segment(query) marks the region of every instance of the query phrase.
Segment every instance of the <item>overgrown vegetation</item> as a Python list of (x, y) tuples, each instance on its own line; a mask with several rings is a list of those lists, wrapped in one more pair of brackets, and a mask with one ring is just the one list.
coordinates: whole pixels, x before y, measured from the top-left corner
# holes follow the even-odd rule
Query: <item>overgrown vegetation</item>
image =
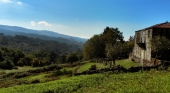
[(152, 56), (154, 59), (154, 63), (156, 66), (156, 59), (165, 60), (170, 60), (169, 56), (170, 56), (169, 54), (170, 50), (170, 41), (167, 37), (163, 36), (154, 36), (152, 39), (151, 37), (150, 44), (152, 51)]

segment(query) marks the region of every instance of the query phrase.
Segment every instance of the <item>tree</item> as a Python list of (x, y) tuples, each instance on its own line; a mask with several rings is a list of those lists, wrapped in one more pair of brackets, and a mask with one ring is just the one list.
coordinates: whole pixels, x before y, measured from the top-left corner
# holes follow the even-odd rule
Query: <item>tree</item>
[(34, 58), (31, 62), (31, 66), (33, 67), (37, 67), (40, 66), (40, 60), (38, 58)]
[(133, 51), (134, 45), (134, 37), (132, 36), (131, 35), (128, 41), (125, 41), (123, 48), (123, 51), (121, 57), (126, 58), (128, 58), (130, 53)]
[(114, 66), (115, 64), (116, 59), (120, 56), (123, 51), (123, 44), (121, 42), (117, 42), (114, 44), (110, 44), (110, 43), (106, 45), (106, 50), (105, 48), (106, 56), (112, 60), (114, 62), (111, 62), (111, 68), (113, 64)]
[(150, 41), (150, 44), (153, 56), (154, 55), (155, 55), (154, 60), (154, 64), (156, 64), (156, 59), (163, 57), (162, 54), (163, 56), (164, 52), (166, 52), (170, 50), (170, 40), (163, 36), (157, 36), (153, 37)]
[(58, 58), (58, 54), (54, 53), (56, 52), (51, 51), (47, 54), (48, 60), (49, 58), (50, 63), (55, 63), (57, 58)]
[(105, 52), (106, 45), (109, 44), (114, 45), (117, 41), (122, 42), (123, 42), (123, 38), (124, 38), (122, 34), (123, 33), (119, 31), (118, 28), (112, 28), (106, 27), (103, 32), (104, 33), (102, 33), (98, 35), (94, 35), (93, 37), (86, 41), (86, 42), (83, 47), (83, 55), (84, 59), (88, 59), (99, 58), (104, 58), (106, 57)]
[(20, 50), (16, 50), (14, 53), (14, 57), (13, 55), (14, 59), (14, 61), (13, 61), (15, 65), (17, 65), (17, 61), (18, 62), (20, 58), (24, 58), (25, 57), (24, 53)]
[(70, 63), (70, 64), (74, 64), (72, 63), (79, 60), (78, 59), (76, 55), (71, 53), (72, 54), (68, 54), (66, 61)]
[(85, 59), (90, 59), (94, 58), (103, 57), (104, 55), (103, 47), (101, 47), (105, 45), (100, 41), (102, 41), (99, 35), (95, 35), (91, 38), (84, 44), (83, 49), (83, 54)]
[(58, 63), (65, 63), (66, 61), (66, 56), (64, 55), (59, 55), (58, 60), (57, 58)]

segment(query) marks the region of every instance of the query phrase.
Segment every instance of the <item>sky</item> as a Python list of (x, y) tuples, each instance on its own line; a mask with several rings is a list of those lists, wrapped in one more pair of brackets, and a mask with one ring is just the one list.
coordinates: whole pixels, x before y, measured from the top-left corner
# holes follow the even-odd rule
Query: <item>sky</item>
[(0, 0), (0, 24), (3, 25), (17, 26), (24, 27), (29, 29), (42, 30), (48, 30), (56, 32), (63, 34), (85, 38), (89, 38), (96, 34), (101, 34), (106, 27), (118, 28), (123, 34), (125, 40), (128, 40), (129, 37), (134, 35), (136, 31), (150, 26), (168, 21), (170, 21), (170, 0)]

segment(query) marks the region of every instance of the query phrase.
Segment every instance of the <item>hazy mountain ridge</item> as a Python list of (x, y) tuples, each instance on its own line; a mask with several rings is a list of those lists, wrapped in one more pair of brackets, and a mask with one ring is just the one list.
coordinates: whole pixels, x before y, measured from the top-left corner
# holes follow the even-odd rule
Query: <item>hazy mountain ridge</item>
[[(31, 35), (35, 36), (36, 33), (38, 37), (38, 35), (40, 35), (49, 39), (51, 38), (52, 40), (59, 39), (60, 39), (64, 41), (72, 41), (80, 42), (84, 43), (87, 39), (77, 37), (66, 35), (51, 31), (43, 30), (34, 30), (21, 27), (15, 26), (0, 25), (0, 33), (4, 33), (4, 34), (13, 36), (18, 35), (24, 35), (30, 37), (31, 37)], [(61, 42), (59, 40), (57, 41)], [(65, 43), (67, 42), (63, 42)], [(52, 38), (53, 37), (55, 38)]]

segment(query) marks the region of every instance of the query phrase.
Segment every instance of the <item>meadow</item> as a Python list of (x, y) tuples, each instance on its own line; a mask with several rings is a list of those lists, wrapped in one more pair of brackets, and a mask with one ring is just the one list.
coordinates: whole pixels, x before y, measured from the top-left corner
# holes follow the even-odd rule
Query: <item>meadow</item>
[(127, 73), (115, 74), (110, 74), (109, 72), (101, 74), (86, 75), (76, 76), (59, 80), (52, 81), (44, 83), (34, 84), (24, 85), (20, 85), (12, 87), (6, 88), (2, 88), (0, 89), (1, 93), (47, 93), (116, 93), (134, 93), (138, 92), (139, 93), (143, 92), (148, 93), (169, 93), (170, 91), (170, 73), (167, 71), (153, 71), (155, 70), (147, 72)]
[[(46, 81), (44, 80), (51, 77), (46, 77), (52, 73), (53, 72), (47, 73), (40, 73), (36, 75), (22, 78), (18, 79), (21, 80), (30, 80), (39, 79), (40, 83), (29, 84), (25, 84), (17, 85), (5, 88), (0, 88), (0, 93), (51, 93), (169, 93), (170, 91), (170, 74), (169, 70), (158, 71), (158, 70), (153, 69), (149, 71), (143, 71), (132, 73), (120, 73), (114, 74), (110, 72), (104, 72), (104, 73), (88, 75), (72, 76), (61, 75), (59, 79), (49, 80), (50, 81)], [(70, 68), (64, 68), (60, 70), (66, 70), (73, 70), (72, 71), (76, 69), (80, 71), (80, 72), (89, 69), (94, 63), (97, 67), (99, 69), (107, 67), (108, 66), (105, 66), (100, 63), (95, 63), (89, 62), (83, 65)], [(120, 60), (116, 62), (117, 65), (121, 65), (127, 68), (131, 66), (138, 66), (138, 64), (134, 63), (129, 60), (125, 59), (127, 60)]]

